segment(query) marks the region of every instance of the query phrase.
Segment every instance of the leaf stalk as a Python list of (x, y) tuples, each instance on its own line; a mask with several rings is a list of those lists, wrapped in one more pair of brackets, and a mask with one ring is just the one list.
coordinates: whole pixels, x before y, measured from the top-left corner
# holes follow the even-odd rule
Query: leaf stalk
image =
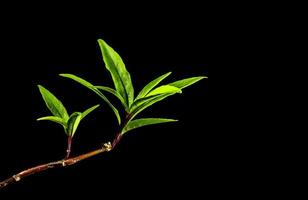
[(65, 159), (68, 159), (70, 157), (72, 142), (72, 136), (68, 136), (67, 143), (67, 147)]

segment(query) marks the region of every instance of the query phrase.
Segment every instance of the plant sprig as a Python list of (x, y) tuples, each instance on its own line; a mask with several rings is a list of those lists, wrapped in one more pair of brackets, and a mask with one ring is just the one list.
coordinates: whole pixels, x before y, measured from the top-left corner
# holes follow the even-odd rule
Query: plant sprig
[(89, 108), (83, 112), (74, 112), (70, 115), (68, 115), (67, 110), (59, 99), (47, 89), (40, 85), (38, 85), (39, 89), (40, 92), (45, 103), (47, 107), (53, 115), (54, 116), (49, 116), (41, 117), (37, 119), (39, 121), (46, 120), (54, 122), (60, 124), (64, 129), (64, 131), (68, 138), (68, 145), (66, 157), (67, 158), (70, 156), (72, 140), (81, 121), (83, 119), (90, 113), (96, 109), (100, 105), (96, 105)]
[[(119, 125), (122, 127), (118, 134), (122, 135), (130, 130), (148, 125), (178, 121), (173, 119), (157, 118), (149, 118), (133, 120), (137, 115), (147, 108), (158, 102), (163, 100), (168, 97), (182, 92), (183, 89), (207, 77), (204, 76), (192, 77), (180, 80), (170, 83), (158, 86), (159, 83), (169, 76), (171, 72), (166, 73), (162, 75), (150, 82), (140, 91), (136, 97), (134, 97), (134, 88), (132, 82), (130, 73), (128, 72), (122, 59), (118, 53), (103, 40), (99, 39), (98, 41), (102, 54), (106, 69), (108, 70), (112, 78), (114, 84), (114, 88), (100, 85), (95, 85), (78, 76), (71, 74), (60, 74), (60, 76), (71, 79), (93, 91), (105, 101), (112, 109), (118, 120)], [(121, 103), (125, 112), (125, 119), (121, 119), (118, 109), (108, 100), (104, 94), (105, 91), (115, 96)]]
[[(82, 112), (74, 112), (69, 115), (66, 109), (60, 100), (48, 90), (42, 86), (38, 85), (40, 92), (47, 107), (53, 115), (43, 117), (36, 119), (39, 121), (46, 120), (54, 122), (61, 125), (64, 129), (64, 131), (68, 138), (66, 155), (64, 159), (36, 166), (22, 171), (1, 182), (0, 183), (0, 188), (3, 188), (12, 183), (17, 182), (26, 177), (55, 167), (62, 167), (75, 164), (83, 160), (101, 153), (111, 151), (119, 142), (124, 134), (137, 128), (145, 126), (170, 122), (175, 122), (179, 120), (164, 118), (143, 118), (135, 119), (137, 115), (154, 104), (163, 100), (170, 96), (177, 94), (181, 94), (183, 89), (207, 77), (203, 76), (191, 77), (183, 79), (170, 83), (158, 85), (172, 73), (170, 72), (166, 73), (149, 82), (135, 97), (134, 90), (130, 74), (127, 70), (123, 61), (119, 54), (103, 40), (99, 39), (98, 41), (105, 65), (110, 74), (115, 88), (99, 85), (95, 85), (78, 76), (71, 74), (60, 74), (60, 76), (71, 79), (89, 89), (98, 95), (112, 110), (115, 115), (120, 128), (112, 142), (103, 143), (102, 147), (75, 157), (70, 158), (72, 140), (81, 121), (85, 117), (100, 105), (93, 106)], [(120, 113), (118, 109), (114, 105), (104, 94), (109, 93), (115, 96), (121, 103), (123, 112)]]

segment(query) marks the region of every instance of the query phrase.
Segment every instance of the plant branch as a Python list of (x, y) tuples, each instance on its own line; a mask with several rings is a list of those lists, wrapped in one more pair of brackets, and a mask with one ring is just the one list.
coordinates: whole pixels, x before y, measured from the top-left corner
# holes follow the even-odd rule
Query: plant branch
[(118, 133), (113, 141), (111, 145), (112, 147), (112, 149), (118, 144), (122, 137), (122, 134), (120, 133)]
[(121, 130), (125, 127), (127, 123), (130, 119), (130, 115), (128, 113), (125, 118), (125, 120), (121, 127), (119, 132), (111, 144), (110, 142), (103, 144), (103, 147), (98, 149), (78, 156), (71, 158), (69, 158), (71, 150), (72, 137), (68, 137), (67, 144), (67, 151), (65, 159), (48, 163), (36, 166), (22, 171), (1, 182), (0, 183), (0, 189), (3, 188), (12, 183), (17, 182), (26, 177), (46, 170), (49, 169), (63, 167), (75, 164), (83, 160), (104, 152), (112, 151), (115, 147), (120, 141), (122, 137)]
[(67, 146), (66, 155), (65, 159), (68, 159), (70, 155), (71, 151), (72, 137), (70, 136), (68, 136), (67, 142)]
[(130, 121), (131, 117), (130, 113), (126, 113), (125, 119), (122, 125), (121, 125), (120, 129), (112, 143), (111, 147), (112, 145), (112, 149), (113, 148), (119, 143), (123, 135), (122, 136), (122, 131), (125, 126), (126, 126), (129, 121)]
[(83, 160), (94, 156), (101, 153), (111, 151), (112, 149), (110, 142), (103, 144), (103, 147), (98, 149), (81, 155), (71, 158), (52, 162), (36, 166), (22, 171), (1, 182), (0, 183), (0, 189), (5, 187), (10, 184), (17, 182), (26, 177), (49, 169), (63, 167), (75, 164)]

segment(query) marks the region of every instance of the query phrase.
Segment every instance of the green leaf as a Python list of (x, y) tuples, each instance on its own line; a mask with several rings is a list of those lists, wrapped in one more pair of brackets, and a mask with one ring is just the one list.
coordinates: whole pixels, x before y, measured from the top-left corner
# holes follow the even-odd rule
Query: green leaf
[(98, 41), (102, 54), (105, 65), (107, 69), (110, 73), (112, 77), (112, 79), (114, 83), (115, 88), (123, 98), (125, 101), (128, 108), (133, 102), (134, 98), (134, 90), (129, 72), (127, 71), (124, 63), (118, 53), (112, 48), (104, 41), (104, 40), (100, 39)]
[(121, 119), (118, 111), (110, 102), (96, 87), (87, 81), (75, 75), (71, 74), (60, 74), (60, 76), (68, 78), (73, 80), (77, 82), (86, 87), (94, 92), (99, 96), (110, 106), (117, 118), (119, 124), (121, 124)]
[(75, 75), (71, 74), (59, 74), (59, 76), (60, 76), (71, 79), (79, 83), (84, 86), (93, 91), (94, 90), (96, 90), (95, 86), (93, 85), (89, 82)]
[(153, 90), (146, 95), (146, 97), (154, 96), (156, 95), (168, 93), (182, 93), (181, 89), (178, 88), (173, 86), (168, 85), (164, 85), (162, 86), (161, 86)]
[(200, 76), (198, 77), (193, 77), (184, 79), (168, 84), (169, 85), (174, 86), (181, 89), (185, 88), (205, 78), (208, 78), (204, 76)]
[(63, 126), (63, 127), (67, 127), (67, 125), (65, 121), (63, 121), (63, 119), (59, 117), (53, 116), (45, 116), (47, 117), (42, 117), (37, 119), (37, 121), (46, 120), (54, 122), (59, 124)]
[(159, 100), (160, 95), (165, 95), (170, 96), (169, 94), (173, 95), (174, 94), (178, 93), (182, 93), (181, 89), (180, 89), (176, 87), (167, 85), (163, 85), (155, 89), (148, 93), (145, 97), (138, 99), (135, 100), (130, 109), (131, 114), (132, 113), (142, 105), (145, 106), (146, 104), (144, 103), (150, 102), (153, 100), (158, 98)]
[(128, 111), (129, 110), (124, 99), (123, 98), (117, 91), (109, 87), (103, 86), (95, 86), (96, 88), (101, 90), (106, 91), (112, 94), (119, 99), (126, 111)]
[(96, 105), (92, 107), (89, 108), (82, 113), (82, 119), (87, 116), (87, 115), (93, 111), (98, 107), (101, 105), (98, 105), (100, 104)]
[(130, 116), (130, 120), (131, 120), (139, 113), (150, 106), (172, 95), (177, 94), (175, 93), (168, 93), (166, 94), (162, 94), (145, 98), (140, 99), (133, 103)]
[(160, 76), (149, 83), (141, 90), (135, 100), (145, 97), (150, 91), (164, 79), (170, 75), (172, 73), (170, 72), (169, 72), (165, 74)]
[(75, 133), (82, 118), (82, 113), (78, 112), (74, 112), (70, 117), (67, 124), (67, 133), (69, 136), (73, 137)]
[(177, 120), (172, 119), (158, 118), (143, 118), (141, 119), (137, 119), (129, 122), (124, 128), (121, 133), (122, 134), (123, 134), (131, 130), (141, 127), (149, 125), (157, 124), (162, 123), (172, 122), (176, 122)]
[(40, 85), (38, 85), (40, 92), (46, 104), (46, 105), (53, 115), (61, 118), (65, 121), (67, 121), (69, 117), (67, 112), (65, 108), (61, 102), (61, 101), (56, 98), (52, 93), (42, 86)]

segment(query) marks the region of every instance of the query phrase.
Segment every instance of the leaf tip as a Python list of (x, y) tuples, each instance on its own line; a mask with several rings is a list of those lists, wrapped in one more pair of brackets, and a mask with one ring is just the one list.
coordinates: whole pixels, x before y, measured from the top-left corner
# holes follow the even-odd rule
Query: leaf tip
[(100, 46), (103, 47), (107, 46), (107, 43), (102, 39), (98, 39), (97, 41)]
[(198, 77), (194, 77), (198, 80), (195, 82), (197, 82), (203, 79), (208, 79), (208, 77), (206, 76), (196, 76)]
[(180, 120), (176, 119), (168, 119), (167, 123), (168, 122), (178, 122)]
[(68, 75), (64, 73), (60, 73), (59, 76), (64, 77), (66, 77)]
[(38, 84), (37, 86), (41, 91), (41, 89), (45, 89), (42, 85)]
[(42, 96), (43, 95), (44, 97), (44, 92), (45, 94), (48, 90), (44, 87), (42, 85), (38, 84), (37, 86)]

